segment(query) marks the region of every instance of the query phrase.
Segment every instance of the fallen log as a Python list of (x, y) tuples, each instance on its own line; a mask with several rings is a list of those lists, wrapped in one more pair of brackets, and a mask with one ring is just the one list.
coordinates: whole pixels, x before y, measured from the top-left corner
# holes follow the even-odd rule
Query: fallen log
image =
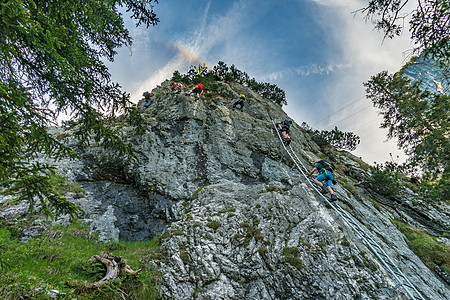
[(110, 254), (103, 252), (99, 255), (95, 255), (91, 257), (89, 261), (93, 263), (97, 261), (101, 262), (102, 264), (106, 266), (107, 271), (105, 276), (100, 280), (92, 284), (89, 288), (92, 289), (99, 289), (108, 282), (113, 280), (124, 274), (130, 274), (134, 275), (140, 272), (140, 269), (136, 271), (132, 270), (128, 265), (125, 259), (119, 256), (114, 256), (113, 254), (109, 253)]
[(126, 274), (135, 275), (139, 273), (141, 269), (134, 271), (127, 263), (125, 259), (119, 256), (115, 256), (110, 253), (103, 252), (99, 255), (94, 255), (88, 260), (92, 263), (99, 262), (103, 264), (106, 268), (106, 273), (104, 277), (100, 280), (94, 283), (90, 284), (70, 283), (65, 283), (70, 287), (74, 288), (80, 293), (89, 293), (96, 289), (100, 289), (107, 283), (113, 280), (118, 278), (122, 275)]

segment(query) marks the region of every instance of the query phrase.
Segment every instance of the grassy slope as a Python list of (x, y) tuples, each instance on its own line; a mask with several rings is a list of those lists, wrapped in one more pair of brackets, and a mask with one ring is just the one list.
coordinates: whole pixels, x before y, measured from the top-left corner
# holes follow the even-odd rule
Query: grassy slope
[(450, 247), (438, 241), (436, 237), (429, 235), (425, 230), (417, 228), (411, 226), (395, 220), (391, 221), (396, 225), (399, 230), (404, 234), (408, 241), (409, 246), (414, 253), (432, 270), (434, 270), (434, 265), (436, 265), (450, 274)]
[[(46, 230), (37, 238), (24, 242), (19, 241), (14, 235), (14, 227), (0, 226), (0, 281), (0, 299), (22, 299), (26, 298), (39, 299), (73, 299), (122, 299), (121, 294), (127, 299), (159, 299), (158, 282), (161, 275), (150, 266), (149, 261), (163, 259), (159, 251), (159, 245), (157, 239), (141, 242), (128, 242), (124, 241), (104, 243), (97, 241), (96, 237), (90, 237), (88, 228), (77, 223), (69, 226), (55, 227)], [(89, 262), (90, 257), (103, 251), (126, 258), (128, 264), (133, 270), (142, 269), (138, 276), (123, 277), (98, 291), (88, 292), (82, 288), (73, 288), (73, 286), (83, 286), (101, 279), (105, 272), (104, 265), (97, 263), (93, 264)]]

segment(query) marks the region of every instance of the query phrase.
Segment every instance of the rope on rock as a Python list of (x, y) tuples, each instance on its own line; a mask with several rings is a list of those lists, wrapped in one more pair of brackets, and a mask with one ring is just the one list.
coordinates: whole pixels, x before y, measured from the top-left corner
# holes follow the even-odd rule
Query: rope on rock
[[(410, 299), (419, 299), (424, 300), (423, 296), (420, 293), (408, 279), (404, 273), (399, 269), (388, 255), (383, 249), (350, 215), (336, 202), (331, 202), (323, 195), (319, 191), (313, 181), (312, 181), (306, 176), (307, 170), (290, 145), (286, 147), (273, 119), (269, 116), (271, 120), (280, 141), (283, 147), (288, 155), (295, 164), (292, 168), (296, 167), (315, 191), (320, 195), (321, 199), (318, 205), (319, 206), (325, 201), (335, 211), (337, 215), (331, 224), (333, 224), (341, 217), (345, 222), (359, 237), (361, 241), (365, 243), (368, 247), (375, 255), (383, 265), (394, 278), (397, 283), (394, 287), (386, 291), (390, 297), (392, 296), (395, 290), (402, 286)], [(280, 161), (284, 158), (284, 153), (283, 155)]]

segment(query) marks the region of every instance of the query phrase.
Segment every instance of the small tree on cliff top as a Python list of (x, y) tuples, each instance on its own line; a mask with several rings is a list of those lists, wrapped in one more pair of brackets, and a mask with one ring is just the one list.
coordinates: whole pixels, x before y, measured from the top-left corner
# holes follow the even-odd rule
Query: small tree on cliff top
[(234, 65), (228, 66), (223, 62), (219, 60), (218, 65), (214, 66), (212, 70), (207, 70), (206, 65), (191, 66), (186, 75), (183, 75), (178, 71), (173, 72), (172, 81), (178, 81), (186, 83), (195, 83), (202, 82), (207, 84), (208, 82), (212, 83), (211, 80), (217, 81), (236, 82), (246, 86), (253, 90), (263, 97), (268, 99), (275, 103), (279, 104), (281, 106), (287, 104), (285, 91), (274, 84), (259, 82), (254, 78), (250, 78), (248, 74), (240, 70)]

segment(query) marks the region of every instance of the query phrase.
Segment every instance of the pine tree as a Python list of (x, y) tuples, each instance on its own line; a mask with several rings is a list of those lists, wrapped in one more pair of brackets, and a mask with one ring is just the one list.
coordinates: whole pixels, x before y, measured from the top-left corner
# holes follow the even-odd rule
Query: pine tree
[(127, 8), (139, 25), (156, 25), (159, 21), (153, 10), (152, 0), (135, 1), (131, 0), (55, 1), (27, 1), (11, 0), (0, 3), (0, 37), (0, 187), (8, 188), (2, 192), (11, 194), (19, 201), (29, 201), (31, 211), (38, 200), (43, 211), (53, 217), (60, 213), (77, 214), (77, 208), (63, 197), (51, 186), (50, 181), (55, 171), (51, 166), (30, 161), (36, 152), (40, 152), (50, 157), (75, 157), (75, 151), (65, 146), (47, 132), (46, 128), (50, 125), (54, 124), (60, 113), (69, 112), (78, 123), (76, 132), (82, 143), (87, 143), (89, 137), (106, 147), (114, 148), (119, 155), (132, 156), (132, 150), (123, 143), (117, 133), (106, 127), (103, 122), (107, 116), (123, 112), (129, 104), (129, 96), (121, 91), (119, 85), (111, 81), (109, 72), (102, 60), (105, 58), (112, 61), (118, 47), (132, 45), (132, 39), (123, 23), (122, 15), (118, 10), (121, 6)]

